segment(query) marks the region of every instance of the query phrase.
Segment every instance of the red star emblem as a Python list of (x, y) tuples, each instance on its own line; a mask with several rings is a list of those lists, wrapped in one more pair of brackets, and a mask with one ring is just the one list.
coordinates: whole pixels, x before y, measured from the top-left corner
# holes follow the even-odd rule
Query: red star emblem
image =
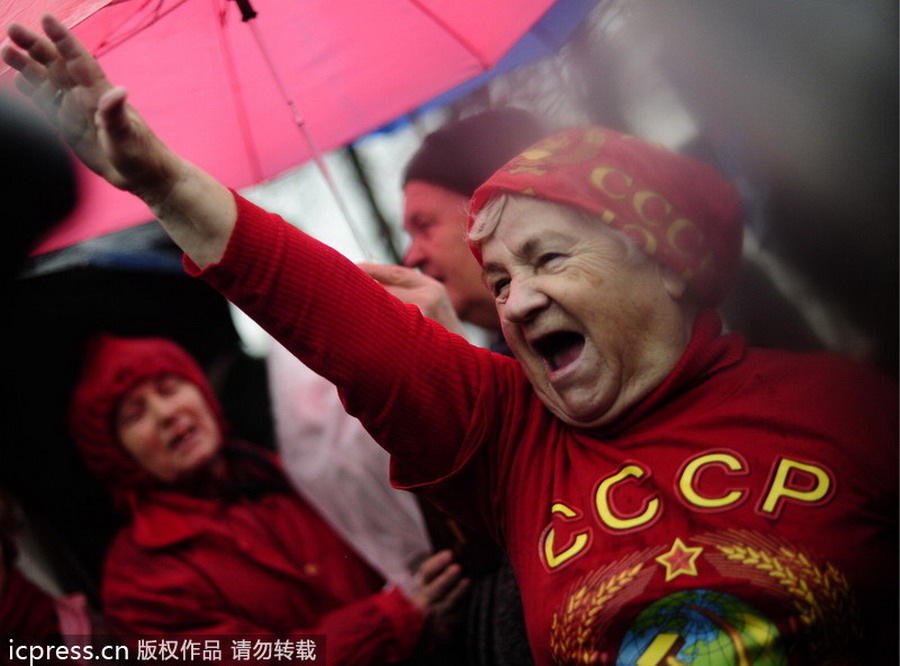
[(665, 581), (668, 582), (682, 574), (696, 576), (698, 575), (696, 564), (696, 560), (703, 550), (703, 547), (688, 547), (682, 542), (680, 538), (676, 538), (672, 546), (668, 552), (654, 559), (666, 568), (666, 572)]

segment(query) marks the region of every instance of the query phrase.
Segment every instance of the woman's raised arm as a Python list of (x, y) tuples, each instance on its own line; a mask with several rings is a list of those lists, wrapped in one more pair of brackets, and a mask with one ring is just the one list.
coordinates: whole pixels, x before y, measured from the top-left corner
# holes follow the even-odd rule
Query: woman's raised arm
[(43, 35), (14, 22), (7, 29), (12, 45), (3, 46), (3, 60), (17, 71), (15, 82), (20, 91), (30, 97), (56, 127), (78, 157), (91, 169), (116, 187), (133, 193), (145, 202), (175, 242), (201, 267), (214, 263), (222, 257), (236, 219), (236, 208), (232, 193), (213, 177), (176, 154), (157, 137), (128, 102), (125, 89), (113, 86), (96, 60), (59, 20), (48, 14), (42, 18)]

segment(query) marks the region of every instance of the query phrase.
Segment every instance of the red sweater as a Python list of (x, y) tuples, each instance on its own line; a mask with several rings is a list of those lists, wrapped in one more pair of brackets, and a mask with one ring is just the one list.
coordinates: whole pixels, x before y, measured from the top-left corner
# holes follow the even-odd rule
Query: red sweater
[(721, 336), (719, 318), (710, 311), (699, 317), (689, 349), (665, 382), (621, 419), (607, 427), (588, 430), (566, 426), (543, 407), (515, 361), (470, 345), (396, 300), (340, 255), (238, 197), (239, 219), (223, 261), (201, 274), (310, 366), (339, 385), (347, 407), (392, 454), (394, 483), (428, 494), (452, 514), (494, 535), (507, 549), (520, 583), (532, 649), (538, 664), (823, 663), (891, 663), (886, 651), (896, 649), (897, 391), (894, 383), (839, 358), (746, 349), (739, 335)]

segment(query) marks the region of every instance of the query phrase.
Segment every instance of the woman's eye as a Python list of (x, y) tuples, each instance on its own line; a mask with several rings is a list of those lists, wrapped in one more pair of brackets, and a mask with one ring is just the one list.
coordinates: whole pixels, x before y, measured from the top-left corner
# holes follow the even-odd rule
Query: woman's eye
[(539, 256), (537, 263), (538, 267), (543, 267), (558, 261), (564, 257), (564, 255), (557, 253), (553, 253), (549, 252), (543, 254)]
[(159, 378), (156, 383), (156, 390), (161, 394), (166, 395), (170, 395), (176, 391), (180, 382), (180, 378), (174, 375), (164, 375)]
[(140, 403), (136, 401), (123, 405), (119, 412), (118, 419), (119, 426), (126, 426), (137, 422), (140, 418), (142, 414), (142, 407)]
[(502, 278), (495, 281), (491, 284), (491, 290), (495, 297), (501, 297), (504, 293), (509, 284), (509, 278)]

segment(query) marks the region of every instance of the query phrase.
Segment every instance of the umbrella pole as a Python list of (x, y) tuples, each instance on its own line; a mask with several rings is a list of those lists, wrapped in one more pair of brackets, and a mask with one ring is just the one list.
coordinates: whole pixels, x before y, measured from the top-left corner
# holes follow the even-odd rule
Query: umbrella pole
[(249, 26), (262, 55), (283, 97), (291, 112), (294, 123), (299, 129), (310, 150), (313, 159), (335, 199), (342, 214), (355, 240), (367, 261), (374, 261), (373, 257), (350, 213), (349, 209), (334, 180), (314, 139), (309, 131), (305, 120), (298, 109), (269, 53), (258, 27), (253, 20), (258, 15), (248, 0), (235, 0), (241, 12), (243, 21)]

